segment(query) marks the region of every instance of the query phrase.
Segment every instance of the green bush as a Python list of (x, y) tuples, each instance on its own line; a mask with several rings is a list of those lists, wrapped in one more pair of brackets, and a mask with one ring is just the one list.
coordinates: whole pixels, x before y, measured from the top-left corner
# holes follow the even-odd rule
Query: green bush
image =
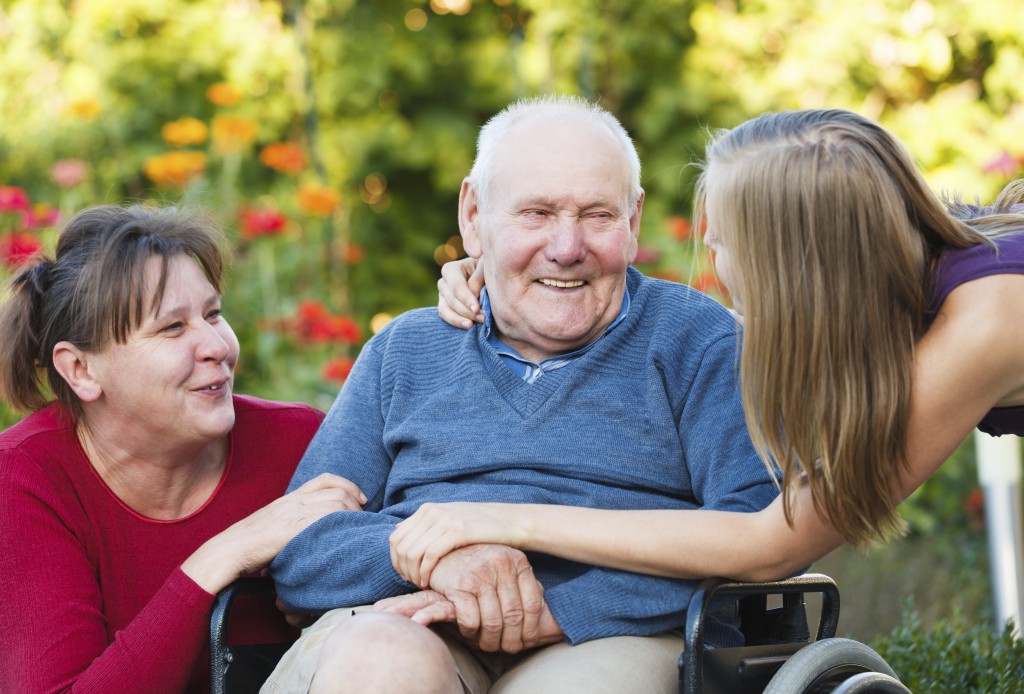
[(903, 623), (887, 636), (878, 638), (872, 645), (892, 667), (907, 687), (913, 692), (935, 694), (946, 692), (959, 694), (982, 693), (1015, 693), (1024, 691), (1024, 641), (1014, 636), (1012, 626), (1009, 622), (1001, 633), (994, 632), (989, 624), (972, 624), (957, 610), (951, 618), (939, 620), (930, 630), (923, 623), (911, 602), (904, 607)]

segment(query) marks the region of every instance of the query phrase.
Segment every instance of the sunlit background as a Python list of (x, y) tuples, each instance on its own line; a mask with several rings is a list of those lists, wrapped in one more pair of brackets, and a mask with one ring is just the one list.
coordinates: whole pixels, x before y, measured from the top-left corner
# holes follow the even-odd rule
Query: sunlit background
[[(635, 139), (644, 164), (645, 209), (638, 266), (649, 274), (690, 283), (728, 302), (694, 242), (689, 219), (694, 173), (709, 129), (733, 126), (765, 110), (844, 106), (879, 120), (906, 142), (935, 188), (986, 200), (1024, 168), (1024, 4), (1018, 0), (430, 0), (322, 0), (267, 2), (252, 0), (7, 0), (0, 9), (0, 280), (52, 242), (59, 222), (84, 205), (127, 201), (197, 204), (213, 210), (227, 230), (236, 255), (224, 306), (244, 348), (237, 389), (251, 394), (329, 406), (362, 343), (395, 314), (435, 302), (439, 264), (463, 256), (455, 215), (459, 186), (472, 161), (475, 133), (486, 118), (517, 97), (557, 91), (595, 98), (620, 117)], [(970, 450), (935, 489), (917, 495), (906, 511), (917, 534), (971, 533), (970, 492), (975, 486)], [(17, 420), (13, 412), (1, 410), (0, 427)]]

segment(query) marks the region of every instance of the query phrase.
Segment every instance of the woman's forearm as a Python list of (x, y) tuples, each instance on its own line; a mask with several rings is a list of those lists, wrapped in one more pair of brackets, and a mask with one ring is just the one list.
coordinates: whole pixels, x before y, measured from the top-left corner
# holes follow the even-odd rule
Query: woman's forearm
[(644, 573), (683, 578), (721, 576), (738, 580), (774, 580), (791, 574), (809, 565), (842, 544), (842, 538), (822, 522), (814, 511), (809, 492), (800, 493), (792, 528), (786, 523), (780, 498), (762, 511), (753, 513), (695, 510), (608, 511), (574, 507), (535, 505), (507, 508), (515, 526), (521, 529), (518, 535), (521, 549), (546, 553), (582, 562)]
[(409, 581), (425, 587), (438, 560), (457, 547), (480, 543), (498, 543), (590, 564), (656, 575), (683, 578), (725, 577), (737, 580), (772, 580), (791, 575), (819, 559), (842, 543), (841, 536), (820, 520), (814, 509), (808, 489), (798, 493), (792, 528), (786, 522), (780, 498), (760, 512), (735, 512), (704, 510), (606, 510), (556, 505), (477, 503), (424, 504), (416, 514), (400, 524), (391, 538), (392, 562), (399, 573)]

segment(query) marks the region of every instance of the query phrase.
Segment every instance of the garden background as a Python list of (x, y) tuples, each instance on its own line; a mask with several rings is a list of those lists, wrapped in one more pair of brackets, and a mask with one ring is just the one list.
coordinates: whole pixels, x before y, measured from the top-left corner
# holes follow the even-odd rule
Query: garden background
[[(462, 256), (455, 216), (459, 186), (472, 161), (476, 131), (486, 118), (517, 97), (555, 91), (595, 98), (616, 114), (634, 136), (644, 165), (645, 208), (637, 266), (648, 273), (692, 284), (728, 302), (693, 237), (689, 221), (693, 179), (709, 128), (730, 127), (765, 110), (844, 106), (879, 120), (906, 142), (935, 188), (989, 201), (1005, 182), (1024, 172), (1024, 3), (1016, 0), (286, 0), (0, 0), (0, 280), (52, 244), (59, 222), (84, 205), (127, 201), (199, 205), (212, 211), (226, 229), (235, 257), (223, 308), (242, 342), (237, 391), (329, 407), (361, 344), (392, 316), (435, 301), (439, 263)], [(910, 595), (926, 629), (943, 617), (966, 629), (991, 621), (980, 499), (970, 445), (903, 508), (914, 533), (894, 546), (866, 555), (841, 550), (818, 567), (837, 575), (847, 606), (841, 630), (865, 641), (887, 632), (901, 620), (900, 601)], [(0, 428), (20, 416), (0, 405)]]

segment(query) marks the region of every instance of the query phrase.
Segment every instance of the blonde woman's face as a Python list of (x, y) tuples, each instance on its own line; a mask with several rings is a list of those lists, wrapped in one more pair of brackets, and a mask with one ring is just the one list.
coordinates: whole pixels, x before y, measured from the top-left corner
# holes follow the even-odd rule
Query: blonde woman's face
[(716, 197), (708, 190), (705, 208), (707, 224), (707, 230), (704, 237), (704, 244), (712, 253), (715, 270), (720, 280), (726, 287), (732, 299), (734, 312), (742, 316), (743, 308), (736, 271), (733, 264), (732, 256), (728, 247), (723, 241), (716, 225), (717, 209), (714, 203)]

